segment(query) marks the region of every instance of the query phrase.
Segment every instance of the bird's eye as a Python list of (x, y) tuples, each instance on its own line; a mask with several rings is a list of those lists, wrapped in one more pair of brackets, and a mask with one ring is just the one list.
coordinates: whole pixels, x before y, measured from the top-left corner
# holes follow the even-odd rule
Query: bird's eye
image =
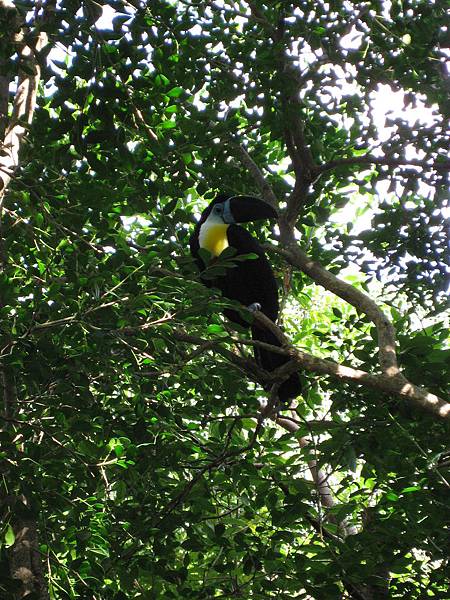
[(223, 206), (218, 204), (214, 208), (214, 212), (217, 214), (222, 214), (223, 210)]

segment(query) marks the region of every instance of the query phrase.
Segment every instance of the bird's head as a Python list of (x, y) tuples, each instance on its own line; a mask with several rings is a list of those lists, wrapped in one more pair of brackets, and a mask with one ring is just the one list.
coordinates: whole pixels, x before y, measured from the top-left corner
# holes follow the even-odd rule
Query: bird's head
[(212, 224), (224, 224), (245, 223), (265, 219), (273, 219), (278, 218), (278, 214), (274, 208), (265, 202), (257, 198), (250, 196), (235, 196), (224, 194), (219, 194), (202, 213), (200, 223), (207, 221)]

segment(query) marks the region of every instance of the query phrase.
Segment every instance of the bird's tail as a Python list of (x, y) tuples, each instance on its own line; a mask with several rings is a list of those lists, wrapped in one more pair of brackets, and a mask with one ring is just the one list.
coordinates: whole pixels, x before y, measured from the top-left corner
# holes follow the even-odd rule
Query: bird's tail
[[(255, 358), (260, 367), (268, 371), (272, 371), (290, 361), (289, 357), (255, 346), (254, 351)], [(287, 403), (292, 399), (296, 397), (300, 394), (302, 389), (299, 374), (295, 372), (281, 384), (278, 393), (280, 402)], [(282, 345), (272, 332), (254, 324), (252, 327), (252, 338), (256, 340), (280, 347)]]

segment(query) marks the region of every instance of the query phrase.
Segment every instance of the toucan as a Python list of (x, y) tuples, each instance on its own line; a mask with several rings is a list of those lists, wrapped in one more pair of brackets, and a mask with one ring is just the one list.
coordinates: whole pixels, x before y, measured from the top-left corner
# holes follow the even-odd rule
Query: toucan
[[(202, 213), (190, 239), (190, 250), (201, 272), (205, 270), (206, 265), (200, 253), (201, 248), (208, 250), (213, 260), (221, 255), (226, 248), (234, 248), (236, 252), (233, 258), (238, 259), (239, 255), (250, 255), (248, 259), (236, 260), (232, 267), (223, 269), (220, 275), (211, 279), (206, 277), (201, 280), (206, 286), (218, 288), (225, 297), (239, 302), (251, 310), (258, 309), (274, 322), (278, 319), (279, 308), (277, 282), (269, 262), (259, 242), (245, 229), (237, 224), (266, 219), (274, 219), (278, 217), (276, 210), (266, 202), (252, 196), (221, 194), (217, 195)], [(254, 353), (257, 363), (265, 370), (272, 371), (290, 360), (286, 356), (255, 346)], [(293, 373), (278, 389), (279, 402), (287, 403), (301, 393), (301, 385), (298, 373)], [(255, 321), (251, 326), (252, 338), (276, 346), (281, 345), (273, 333)], [(235, 323), (247, 328), (249, 324), (236, 309), (224, 309), (224, 315)]]

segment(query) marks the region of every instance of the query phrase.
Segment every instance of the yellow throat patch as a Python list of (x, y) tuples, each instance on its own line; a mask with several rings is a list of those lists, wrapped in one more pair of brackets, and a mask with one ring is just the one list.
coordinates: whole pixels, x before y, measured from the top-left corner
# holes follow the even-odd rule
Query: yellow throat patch
[(223, 250), (229, 246), (227, 236), (227, 230), (229, 226), (228, 224), (212, 224), (204, 223), (200, 229), (199, 238), (199, 246), (206, 249), (214, 256), (219, 256), (223, 251)]

